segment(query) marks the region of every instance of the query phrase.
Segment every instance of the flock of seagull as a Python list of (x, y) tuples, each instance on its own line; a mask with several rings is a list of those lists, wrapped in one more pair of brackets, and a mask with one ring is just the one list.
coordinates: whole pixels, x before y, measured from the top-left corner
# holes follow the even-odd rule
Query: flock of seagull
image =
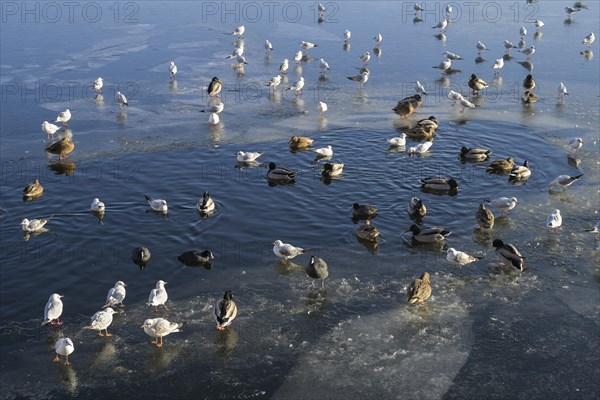
[[(390, 147), (404, 147), (407, 138), (422, 142), (408, 149), (409, 154), (424, 154), (430, 150), (440, 122), (432, 116), (418, 121), (399, 136), (387, 139)], [(427, 207), (419, 197), (411, 197), (406, 209), (416, 222), (406, 232), (410, 232), (413, 241), (421, 243), (441, 243), (452, 232), (444, 227), (422, 227), (422, 218), (427, 214)], [(107, 330), (113, 321), (114, 308), (124, 306), (127, 284), (119, 280), (109, 291), (102, 309), (95, 313), (86, 329), (97, 330), (99, 336), (112, 336)], [(475, 217), (480, 229), (491, 230), (496, 218), (488, 206), (498, 210), (505, 216), (518, 205), (517, 197), (500, 197), (486, 200), (479, 205)], [(357, 238), (367, 242), (376, 242), (380, 234), (371, 221), (377, 214), (377, 208), (367, 204), (355, 203), (352, 208), (353, 219), (365, 221), (355, 231)], [(510, 157), (492, 161), (487, 168), (487, 173), (507, 175), (511, 181), (526, 181), (531, 175), (528, 160), (519, 165)], [(181, 323), (171, 322), (163, 318), (149, 318), (141, 326), (157, 347), (163, 346), (163, 337), (180, 331)], [(237, 315), (237, 307), (230, 290), (214, 304), (212, 315), (220, 331), (231, 324)], [(501, 264), (523, 271), (526, 259), (514, 245), (497, 238), (492, 242)], [(225, 108), (219, 97), (223, 86), (222, 80), (215, 76), (206, 89), (209, 99), (208, 107), (200, 111), (209, 113), (209, 124), (220, 123), (219, 115)], [(414, 86), (416, 94), (400, 100), (392, 110), (404, 120), (420, 108), (427, 93), (424, 85), (418, 80)], [(434, 176), (421, 179), (421, 187), (424, 192), (455, 194), (459, 189), (459, 182), (450, 177)], [(423, 303), (431, 296), (430, 275), (426, 271), (408, 287), (408, 303)], [(327, 160), (320, 171), (325, 179), (335, 178), (343, 173), (344, 164), (331, 162), (333, 148), (329, 145), (315, 150), (317, 160)], [(511, 49), (518, 47), (529, 60), (536, 51), (535, 46), (525, 47), (526, 28), (521, 26), (519, 46), (504, 41), (505, 54), (492, 65), (495, 75), (500, 73)], [(60, 319), (63, 309), (62, 296), (54, 292), (45, 306), (43, 325), (62, 325)], [(270, 162), (266, 176), (272, 184), (286, 184), (295, 182), (297, 172)], [(273, 252), (284, 263), (310, 250), (277, 240), (273, 244)], [(209, 266), (214, 256), (210, 250), (191, 250), (177, 257), (183, 264)], [(322, 288), (329, 275), (327, 262), (313, 255), (305, 271), (310, 278), (320, 279)], [(149, 294), (147, 305), (157, 309), (162, 306), (166, 311), (168, 296), (164, 281), (159, 280)], [(244, 26), (239, 26), (230, 34), (239, 38), (233, 51), (226, 59), (234, 59), (239, 69), (248, 63), (244, 55)], [(489, 149), (461, 147), (459, 155), (462, 160), (473, 162), (486, 162), (492, 153)], [(42, 128), (50, 140), (61, 128), (53, 123), (61, 123), (66, 128), (73, 115), (68, 108), (51, 122), (43, 121)], [(68, 136), (46, 146), (46, 152), (58, 155), (61, 161), (74, 149), (74, 143)], [(362, 64), (359, 75), (346, 77), (361, 87), (367, 83), (370, 75), (368, 64), (371, 57), (370, 52), (365, 52), (358, 57)], [(446, 250), (446, 260), (459, 266), (478, 261), (480, 258), (452, 248)], [(564, 191), (584, 174), (574, 175), (559, 175), (549, 185), (549, 192)], [(61, 338), (55, 343), (56, 361), (66, 355), (66, 365), (70, 365), (68, 357), (75, 350), (71, 338)], [(523, 82), (524, 94), (522, 100), (527, 105), (537, 102), (538, 95), (534, 93), (536, 82), (530, 73)], [(20, 223), (25, 234), (43, 232), (49, 219), (24, 219)], [(284, 58), (279, 67), (279, 74), (264, 84), (275, 91), (283, 82), (291, 61)], [(308, 137), (292, 136), (288, 144), (293, 151), (310, 149), (314, 140)], [(36, 179), (23, 190), (24, 200), (36, 199), (43, 194), (43, 186)], [(215, 210), (216, 205), (209, 193), (205, 192), (196, 207), (202, 214), (209, 215)], [(308, 57), (308, 51), (319, 45), (302, 40), (293, 59), (298, 66)], [(142, 246), (132, 250), (132, 260), (143, 269), (150, 258), (150, 251)], [(451, 73), (452, 62), (464, 59), (457, 54), (446, 51), (444, 60), (437, 67), (445, 74)], [(238, 162), (250, 165), (259, 165), (256, 160), (264, 153), (239, 151), (236, 156)], [(161, 213), (168, 213), (167, 200), (145, 196), (151, 210)], [(558, 230), (562, 223), (560, 209), (555, 209), (548, 216), (546, 223), (548, 230)], [(464, 108), (476, 108), (473, 102), (458, 92), (450, 91), (448, 97), (454, 104), (458, 102)], [(472, 73), (468, 83), (474, 97), (489, 85)], [(447, 17), (434, 27), (443, 37), (449, 26), (452, 8), (449, 4), (446, 8)], [(300, 97), (305, 83), (304, 78), (300, 76), (297, 82), (284, 88)], [(95, 197), (90, 211), (102, 216), (106, 209), (105, 204)], [(582, 138), (574, 138), (569, 142), (570, 154), (575, 154), (583, 145)], [(122, 112), (128, 105), (128, 99), (120, 92), (116, 92), (115, 101)], [(381, 56), (382, 34), (373, 37), (375, 56)], [(558, 97), (561, 102), (569, 92), (561, 81), (558, 88)], [(91, 84), (96, 93), (102, 93), (103, 81), (100, 77)], [(321, 58), (319, 64), (322, 76), (331, 69), (327, 61)], [(176, 81), (178, 69), (174, 62), (169, 63), (170, 78)], [(581, 42), (589, 48), (596, 38), (591, 32)], [(329, 107), (323, 102), (318, 102), (318, 109), (322, 117)], [(591, 231), (596, 233), (596, 241), (600, 242), (600, 220)], [(569, 16), (584, 7), (576, 5), (565, 10)], [(476, 45), (479, 54), (489, 49), (480, 40)], [(264, 47), (267, 54), (273, 51), (272, 42), (265, 40)], [(344, 31), (344, 45), (349, 46), (351, 31)], [(414, 4), (415, 17), (424, 10), (419, 5)], [(535, 20), (537, 31), (545, 25), (541, 20)]]

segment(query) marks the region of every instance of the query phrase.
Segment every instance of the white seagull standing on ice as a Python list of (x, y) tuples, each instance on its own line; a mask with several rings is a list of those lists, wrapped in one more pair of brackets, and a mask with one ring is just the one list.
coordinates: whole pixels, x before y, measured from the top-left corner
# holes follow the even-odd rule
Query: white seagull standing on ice
[(53, 124), (48, 122), (49, 121), (44, 121), (42, 125), (41, 126), (43, 131), (47, 134), (49, 138), (53, 137), (54, 133), (56, 133), (61, 128), (58, 126)]
[(60, 361), (60, 356), (66, 356), (65, 366), (71, 365), (68, 359), (69, 355), (74, 352), (74, 346), (73, 341), (69, 338), (59, 338), (55, 344), (55, 351), (56, 355), (53, 361), (57, 363)]
[(448, 58), (447, 58), (439, 64), (438, 67), (442, 72), (442, 74), (446, 74), (449, 69), (451, 68), (452, 60)]
[(480, 41), (479, 40), (476, 44), (476, 47), (478, 51), (478, 54), (482, 53), (480, 51), (489, 50), (485, 44)]
[(296, 96), (298, 96), (302, 94), (302, 88), (303, 88), (305, 83), (303, 77), (300, 77), (296, 84), (289, 87), (285, 90), (291, 90), (295, 91)]
[(344, 41), (347, 45), (349, 42), (349, 40), (351, 36), (351, 31), (349, 30), (345, 30), (344, 35), (344, 39), (345, 39)]
[(171, 61), (169, 67), (170, 76), (172, 80), (175, 80), (176, 78), (177, 71), (177, 67), (173, 61)]
[(363, 54), (359, 56), (360, 60), (363, 61), (363, 65), (367, 65), (371, 57), (370, 53), (368, 51)]
[(520, 29), (520, 35), (522, 38), (526, 36), (527, 32), (527, 30), (523, 25)]
[(282, 263), (287, 263), (288, 260), (306, 252), (308, 249), (303, 248), (294, 246), (290, 244), (284, 243), (280, 240), (276, 240), (273, 244), (273, 251), (276, 256), (282, 258)]
[(160, 280), (156, 283), (155, 289), (152, 289), (149, 295), (147, 306), (154, 306), (156, 311), (158, 311), (158, 307), (162, 305), (166, 311), (168, 309), (165, 304), (168, 299), (168, 295), (166, 290), (164, 286), (168, 283)]
[(102, 308), (112, 307), (118, 305), (124, 307), (123, 302), (126, 296), (126, 291), (125, 287), (128, 286), (122, 281), (117, 281), (113, 288), (109, 289), (106, 299), (106, 301)]
[(589, 49), (595, 40), (595, 36), (593, 32), (591, 32), (583, 39), (581, 43), (586, 45)]
[(324, 74), (326, 70), (330, 70), (330, 67), (328, 63), (322, 58), (320, 60), (320, 70), (321, 74)]
[(242, 37), (245, 31), (245, 26), (241, 25), (243, 26), (236, 27), (234, 31), (230, 34), (232, 35)]
[(208, 109), (200, 110), (200, 112), (206, 112), (219, 114), (220, 113), (224, 110), (224, 104), (223, 102), (219, 102), (219, 103), (214, 104), (207, 108)]
[(492, 67), (494, 70), (494, 74), (498, 74), (503, 67), (504, 65), (504, 59), (502, 58), (498, 58), (500, 59), (496, 59), (494, 64)]
[(265, 45), (264, 43), (265, 50), (267, 55), (270, 54), (270, 53), (273, 49), (271, 42), (269, 40), (265, 40)]
[(115, 98), (115, 100), (119, 106), (119, 107), (122, 111), (123, 107), (124, 107), (128, 106), (128, 102), (126, 97), (119, 91), (117, 91)]
[(552, 231), (558, 229), (562, 224), (562, 219), (561, 214), (559, 209), (554, 209), (548, 216), (546, 222), (546, 227), (547, 225), (549, 231)]
[(218, 114), (213, 112), (209, 116), (209, 121), (208, 119), (209, 124), (214, 125), (215, 125), (219, 124), (220, 120), (220, 118)]
[(463, 60), (463, 58), (459, 55), (458, 54), (447, 51), (443, 51), (445, 52), (441, 54), (445, 55), (448, 59), (455, 61), (453, 60)]
[(97, 93), (101, 93), (102, 91), (103, 83), (103, 79), (100, 77), (98, 77), (94, 82), (92, 85), (92, 87), (96, 92)]
[(369, 73), (366, 71), (365, 71), (360, 74), (355, 76), (347, 77), (347, 78), (356, 82), (357, 82), (359, 87), (363, 87), (364, 84), (368, 81), (369, 77)]
[(328, 108), (327, 104), (323, 102), (319, 102), (318, 104), (319, 112), (320, 110), (320, 115), (323, 116), (325, 112), (326, 110), (327, 112)]
[(574, 138), (570, 141), (569, 142), (570, 151), (574, 153), (575, 152), (581, 148), (583, 144), (583, 142), (582, 138), (578, 137), (576, 138)]
[(414, 88), (416, 93), (416, 94), (420, 94), (427, 95), (427, 94), (426, 90), (424, 86), (420, 81), (416, 81)]
[(52, 122), (62, 122), (64, 127), (68, 126), (68, 122), (71, 118), (71, 113), (69, 109), (67, 109), (64, 111), (59, 113), (59, 114), (55, 120)]
[(440, 21), (437, 25), (432, 27), (432, 29), (440, 28), (439, 29), (441, 34), (442, 33), (443, 33), (448, 24), (448, 19), (443, 19), (445, 20)]
[(536, 50), (535, 45), (534, 47), (533, 45), (528, 48), (522, 49), (521, 48), (520, 52), (527, 56), (528, 59), (534, 54)]
[(569, 95), (567, 88), (563, 83), (564, 82), (560, 82), (559, 86), (557, 90), (558, 92), (558, 96), (559, 100), (562, 100), (564, 97), (565, 96)]
[(373, 39), (374, 39), (376, 48), (377, 47), (380, 47), (382, 39), (382, 35), (381, 34), (377, 34)]
[(62, 325), (62, 323), (59, 319), (62, 313), (63, 309), (63, 304), (61, 298), (64, 296), (54, 293), (49, 298), (44, 311), (44, 319), (41, 325), (45, 325), (49, 323), (52, 325)]
[(279, 69), (282, 74), (286, 74), (289, 67), (289, 61), (288, 59), (284, 59), (280, 65)]
[(295, 54), (294, 59), (296, 62), (296, 64), (300, 64), (303, 57), (303, 55), (302, 51), (299, 51)]
[(516, 48), (518, 47), (511, 42), (507, 40), (505, 40), (504, 43), (504, 45), (506, 53), (508, 53), (512, 48)]
[(536, 29), (538, 30), (540, 29), (545, 25), (543, 21), (539, 20), (536, 20), (534, 21)]
[(281, 75), (276, 75), (278, 76), (273, 77), (270, 81), (266, 83), (266, 86), (273, 87), (274, 90), (277, 90), (277, 88), (281, 83), (282, 78)]
[(461, 265), (465, 265), (479, 260), (479, 258), (470, 255), (464, 252), (455, 250), (454, 248), (448, 248), (446, 255), (446, 260), (452, 264)]

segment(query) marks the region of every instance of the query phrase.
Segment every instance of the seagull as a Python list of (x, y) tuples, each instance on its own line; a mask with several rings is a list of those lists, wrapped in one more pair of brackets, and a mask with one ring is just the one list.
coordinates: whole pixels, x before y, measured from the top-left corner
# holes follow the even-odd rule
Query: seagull
[(589, 49), (595, 40), (595, 36), (593, 32), (591, 32), (583, 39), (581, 43), (586, 45)]
[(571, 14), (573, 14), (573, 13), (581, 10), (578, 8), (570, 7), (566, 6), (568, 7), (565, 7), (565, 11), (567, 14), (568, 18), (571, 18)]
[(264, 47), (267, 55), (270, 54), (270, 53), (273, 49), (271, 42), (269, 40), (265, 40)]
[(286, 74), (289, 67), (289, 63), (288, 59), (284, 59), (280, 65), (279, 69), (282, 74)]
[(489, 50), (486, 46), (485, 44), (480, 41), (479, 40), (476, 44), (476, 48), (478, 49), (478, 54), (479, 54), (484, 50)]
[(492, 200), (484, 200), (487, 202), (493, 207), (501, 211), (503, 215), (507, 215), (504, 213), (510, 213), (514, 207), (519, 203), (516, 197), (508, 198), (510, 197), (500, 197)]
[(527, 30), (523, 25), (520, 29), (520, 35), (522, 38), (526, 36), (527, 32)]
[(528, 59), (534, 54), (536, 50), (535, 45), (534, 47), (533, 45), (528, 48), (522, 49), (521, 48), (520, 52), (527, 56)]
[(51, 122), (62, 122), (64, 127), (68, 126), (68, 122), (71, 118), (71, 113), (69, 109), (67, 109), (64, 111), (59, 113), (59, 114), (55, 120)]
[(498, 74), (503, 67), (504, 65), (504, 59), (502, 58), (498, 58), (500, 59), (496, 59), (494, 64), (492, 67), (494, 70), (494, 74)]
[(432, 146), (433, 142), (427, 141), (425, 142), (419, 144), (419, 145), (412, 147), (409, 148), (409, 154), (423, 154), (429, 151), (430, 147)]
[(145, 196), (147, 203), (148, 203), (152, 210), (165, 213), (168, 211), (168, 208), (166, 200), (160, 199), (155, 199), (146, 195)]
[(331, 145), (329, 145), (326, 147), (315, 149), (314, 150), (318, 157), (332, 157), (333, 155), (333, 151)]
[(206, 112), (219, 114), (220, 113), (224, 110), (224, 103), (220, 102), (215, 104), (214, 104), (207, 108), (208, 109), (200, 110), (200, 112)]
[(52, 325), (60, 325), (64, 324), (59, 320), (63, 310), (63, 304), (61, 300), (64, 296), (54, 293), (49, 298), (44, 311), (44, 319), (41, 325), (45, 325), (49, 323)]
[(445, 29), (448, 24), (448, 18), (447, 20), (446, 18), (441, 21), (435, 26), (432, 27), (432, 29), (434, 29), (438, 28), (440, 31), (440, 33), (443, 33)]
[(119, 107), (122, 111), (123, 107), (124, 107), (128, 106), (128, 102), (126, 97), (119, 91), (117, 91), (115, 98), (115, 100), (119, 106)]
[(538, 30), (540, 29), (545, 25), (543, 21), (539, 20), (536, 20), (534, 21), (536, 29)]
[(242, 162), (250, 162), (254, 161), (261, 156), (265, 152), (248, 152), (238, 151), (236, 155), (237, 155), (237, 161)]
[(504, 43), (504, 45), (506, 53), (508, 53), (512, 48), (516, 48), (518, 47), (511, 42), (507, 40), (505, 40)]
[(505, 244), (501, 239), (495, 239), (493, 242), (493, 247), (495, 247), (497, 256), (501, 259), (502, 264), (506, 265), (510, 264), (511, 265), (520, 271), (524, 270), (524, 258), (514, 245), (510, 244)]
[(406, 135), (403, 131), (401, 134), (401, 136), (387, 139), (387, 142), (393, 147), (398, 147), (405, 146), (406, 142)]
[(37, 232), (38, 231), (42, 230), (49, 220), (50, 219), (35, 219), (31, 220), (31, 221), (26, 218), (24, 218), (21, 223), (22, 230), (27, 233)]
[(559, 100), (562, 100), (564, 97), (565, 96), (569, 95), (567, 88), (563, 83), (564, 82), (560, 82), (559, 86), (557, 90), (558, 92), (558, 96)]
[(303, 57), (303, 55), (302, 51), (299, 51), (295, 54), (294, 59), (296, 62), (296, 64), (300, 64)]
[[(327, 263), (322, 259), (318, 257), (312, 256), (311, 257), (309, 264), (305, 269), (308, 276), (314, 279), (321, 279), (322, 284), (322, 288), (325, 288), (325, 280), (329, 275)], [(314, 280), (312, 284), (314, 288)]]
[(475, 257), (464, 252), (455, 250), (454, 248), (449, 248), (446, 252), (446, 260), (451, 263), (462, 266), (479, 260), (479, 257)]
[(363, 60), (363, 65), (367, 65), (371, 57), (370, 53), (368, 51), (359, 56), (359, 58), (362, 62)]
[(47, 134), (48, 138), (48, 139), (53, 138), (54, 133), (56, 133), (61, 128), (58, 126), (53, 124), (48, 122), (49, 121), (44, 121), (41, 126), (43, 131)]
[(547, 225), (549, 231), (555, 230), (561, 226), (562, 224), (562, 217), (559, 209), (554, 209), (548, 216), (546, 222), (546, 227)]
[(326, 110), (327, 112), (328, 108), (327, 104), (323, 102), (319, 102), (318, 104), (318, 108), (321, 116), (323, 116), (325, 112)]
[(103, 79), (100, 77), (99, 77), (93, 82), (92, 87), (96, 92), (97, 93), (101, 93), (102, 91), (103, 83)]
[(219, 124), (220, 120), (220, 118), (218, 114), (216, 113), (212, 113), (209, 115), (209, 119), (208, 121), (210, 125), (215, 125)]
[(239, 55), (243, 55), (244, 51), (245, 48), (243, 44), (234, 49), (231, 54), (226, 57), (226, 59), (230, 59), (238, 56)]
[[(113, 320), (113, 315), (115, 312), (112, 308), (108, 308), (97, 312), (91, 317), (91, 323), (83, 329), (92, 329), (98, 331), (98, 336), (113, 336), (108, 332), (108, 328), (111, 324)], [(102, 330), (105, 330), (105, 334), (102, 333)]]
[(446, 4), (445, 9), (445, 11), (447, 19), (449, 19), (449, 15), (452, 13), (453, 9), (451, 5), (452, 4)]
[[(180, 332), (179, 328), (181, 328), (183, 324), (179, 323), (169, 322), (168, 320), (161, 318), (155, 318), (153, 319), (146, 319), (141, 327), (149, 337), (150, 336), (156, 339), (150, 342), (160, 348), (163, 346), (163, 337), (168, 335), (172, 333)], [(158, 340), (160, 337), (160, 342)]]
[(168, 299), (168, 295), (164, 285), (168, 284), (160, 279), (156, 284), (155, 289), (152, 289), (149, 295), (147, 306), (155, 306), (155, 311), (158, 312), (158, 307), (162, 305), (166, 311), (168, 309), (165, 304)]
[(380, 46), (382, 39), (382, 35), (380, 34), (378, 34), (373, 38), (375, 42), (375, 46), (378, 47)]
[(74, 346), (73, 341), (69, 338), (59, 338), (55, 344), (55, 351), (56, 355), (53, 361), (57, 364), (60, 360), (60, 356), (66, 356), (65, 366), (71, 365), (67, 357), (74, 352)]
[(582, 138), (579, 137), (571, 139), (568, 144), (571, 149), (570, 151), (573, 152), (575, 152), (581, 148), (583, 144), (583, 142)]
[(243, 55), (239, 55), (239, 53), (236, 57), (236, 63), (240, 66), (245, 65), (243, 64), (248, 64), (245, 57)]
[(282, 263), (287, 263), (287, 260), (291, 259), (299, 255), (304, 253), (308, 250), (300, 247), (296, 247), (290, 244), (283, 243), (281, 240), (276, 240), (273, 244), (273, 251), (276, 256), (282, 258)]
[(237, 307), (235, 301), (234, 303), (232, 292), (229, 290), (224, 293), (223, 299), (218, 300), (215, 304), (213, 311), (213, 316), (217, 324), (217, 329), (223, 331), (226, 326), (230, 325), (237, 315)]
[(241, 25), (243, 26), (236, 27), (234, 31), (230, 33), (232, 34), (231, 35), (242, 37), (243, 37), (243, 33), (245, 32), (245, 26)]
[(415, 16), (418, 15), (419, 12), (423, 11), (423, 9), (419, 4), (415, 3), (414, 8), (413, 6), (414, 10), (415, 13), (414, 14)]
[(349, 30), (345, 30), (344, 33), (344, 39), (345, 39), (344, 41), (347, 45), (349, 42), (349, 40), (351, 36), (351, 31)]
[(94, 198), (94, 199), (91, 205), (91, 211), (101, 213), (105, 211), (105, 204), (98, 199), (100, 198)]
[(463, 99), (463, 95), (459, 93), (452, 90), (450, 90), (448, 94), (448, 98), (451, 100), (453, 100), (453, 102), (452, 106), (454, 106), (456, 103), (458, 101), (462, 99)]
[(574, 176), (564, 175), (560, 175), (553, 180), (549, 185), (549, 191), (563, 191), (567, 189), (571, 184), (581, 178), (584, 174)]
[(348, 77), (346, 78), (354, 81), (357, 82), (358, 86), (361, 87), (368, 81), (369, 77), (369, 72), (365, 71), (360, 74), (355, 76)]
[(452, 60), (448, 58), (447, 58), (439, 64), (438, 67), (442, 72), (442, 74), (446, 74), (449, 69), (451, 68)]
[(304, 41), (300, 41), (302, 42), (299, 42), (301, 48), (304, 50), (304, 54), (307, 54), (307, 51), (312, 48), (317, 47), (318, 47), (318, 45), (311, 42)]
[(207, 92), (210, 97), (213, 97), (218, 95), (222, 89), (222, 81), (217, 77), (213, 77), (207, 88)]
[(125, 289), (127, 285), (122, 281), (117, 281), (114, 286), (108, 291), (105, 304), (101, 307), (103, 308), (112, 307), (118, 305), (124, 307), (123, 302), (126, 296), (126, 289)]
[(326, 70), (330, 70), (330, 66), (329, 65), (325, 60), (321, 58), (320, 61), (320, 70), (321, 74), (324, 74)]
[(177, 71), (177, 67), (173, 61), (171, 61), (169, 67), (170, 76), (172, 80), (175, 80), (176, 78)]
[(326, 8), (323, 4), (319, 3), (318, 4), (318, 10), (320, 15), (323, 15), (325, 13), (326, 9)]
[(459, 112), (464, 113), (465, 108), (474, 108), (476, 107), (474, 103), (471, 102), (467, 99), (463, 97), (460, 99), (459, 100), (459, 104), (463, 107), (461, 111)]
[(458, 54), (447, 51), (443, 52), (445, 53), (441, 53), (447, 57), (445, 58), (447, 58), (451, 60), (463, 60), (463, 58), (459, 55)]
[(302, 94), (302, 88), (303, 88), (305, 83), (303, 77), (300, 77), (298, 81), (293, 85), (287, 88), (286, 90), (291, 90), (295, 91), (296, 95), (297, 96), (298, 96)]
[(421, 83), (420, 81), (416, 81), (414, 88), (416, 93), (416, 94), (420, 94), (427, 95), (426, 89), (425, 88)]

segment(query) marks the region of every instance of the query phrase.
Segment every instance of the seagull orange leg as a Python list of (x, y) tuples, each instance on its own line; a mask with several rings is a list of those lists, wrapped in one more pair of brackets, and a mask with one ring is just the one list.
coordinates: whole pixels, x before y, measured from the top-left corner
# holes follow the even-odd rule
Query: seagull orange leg
[(59, 354), (56, 354), (56, 355), (53, 360), (53, 362), (58, 363), (60, 361), (60, 357)]
[(105, 329), (106, 333), (105, 336), (111, 336), (113, 335), (109, 333), (107, 328)]
[(68, 355), (67, 354), (66, 359), (65, 366), (70, 366), (71, 364), (68, 359)]

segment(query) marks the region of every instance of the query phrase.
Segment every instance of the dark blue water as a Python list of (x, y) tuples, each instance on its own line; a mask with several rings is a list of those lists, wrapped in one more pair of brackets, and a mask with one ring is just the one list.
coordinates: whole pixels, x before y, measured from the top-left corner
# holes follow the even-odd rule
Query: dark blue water
[[(598, 32), (598, 6), (592, 2), (567, 23), (559, 3), (499, 4), (503, 14), (496, 23), (491, 14), (467, 16), (468, 6), (458, 2), (444, 42), (433, 37), (439, 14), (426, 14), (422, 23), (413, 24), (412, 3), (329, 3), (325, 23), (317, 24), (312, 3), (285, 3), (288, 14), (252, 18), (252, 3), (227, 3), (229, 15), (220, 3), (116, 3), (120, 13), (101, 3), (102, 17), (92, 24), (92, 14), (53, 22), (50, 7), (22, 17), (21, 3), (3, 3), (2, 62), (0, 286), (2, 398), (114, 397), (173, 394), (182, 398), (395, 398), (545, 397), (594, 398), (598, 395), (598, 255), (590, 229), (598, 219), (598, 58), (581, 56), (579, 42), (590, 31)], [(515, 51), (495, 81), (490, 66), (503, 53), (502, 40), (517, 42), (520, 25), (528, 26), (527, 44), (538, 49), (531, 59), (541, 101), (528, 109), (520, 103), (524, 56)], [(300, 72), (307, 82), (301, 99), (287, 92), (272, 94), (262, 85), (275, 74), (282, 58), (292, 58), (301, 39), (318, 43)], [(510, 184), (507, 177), (486, 174), (487, 163), (462, 163), (458, 156), (461, 146), (490, 148), (494, 159), (512, 156), (519, 164), (529, 159), (533, 174), (523, 185)], [(418, 119), (436, 115), (441, 122), (429, 155), (410, 157), (404, 149), (389, 149), (387, 140)], [(45, 153), (46, 139), (38, 126), (67, 107), (74, 113), (69, 129), (77, 146), (64, 163)], [(325, 291), (314, 288), (303, 270), (311, 255), (302, 255), (283, 266), (271, 251), (276, 239), (304, 247), (328, 262), (330, 274)], [(419, 196), (429, 209), (423, 225), (448, 227), (452, 232), (445, 245), (414, 245), (406, 231), (413, 222), (405, 210), (411, 196)], [(109, 339), (82, 328), (103, 303), (108, 290), (119, 279), (127, 283), (126, 309), (115, 317)], [(313, 137), (315, 147), (333, 146), (333, 161), (345, 163), (343, 176), (328, 182), (321, 179), (319, 162), (312, 151), (291, 152), (287, 142), (293, 134)], [(476, 229), (475, 213), (482, 199), (517, 196), (519, 204), (508, 218), (498, 218), (491, 233)], [(380, 210), (373, 222), (383, 236), (376, 245), (358, 242), (350, 212), (353, 202), (373, 204)], [(472, 72), (493, 84), (476, 102), (481, 107), (461, 113), (444, 97), (449, 89), (468, 94), (466, 83)], [(496, 237), (516, 245), (527, 258), (523, 274), (501, 271), (491, 244)], [(390, 111), (399, 99), (411, 93), (418, 78), (431, 92), (421, 110), (406, 123)], [(167, 336), (162, 350), (154, 347), (139, 325), (157, 315), (185, 324), (181, 332)], [(240, 312), (226, 332), (215, 331), (211, 307), (226, 289), (233, 291)], [(223, 79), (225, 108), (218, 126), (207, 125), (205, 86), (215, 74)], [(432, 276), (433, 295), (424, 306), (408, 307), (404, 299), (406, 287), (426, 269)], [(357, 74), (360, 53), (373, 50), (373, 35), (383, 34), (381, 57), (370, 60), (371, 77), (362, 90), (344, 77)], [(245, 55), (249, 63), (240, 77), (224, 58), (232, 51), (230, 30), (245, 23)], [(461, 186), (456, 196), (422, 193), (418, 180), (431, 175), (453, 176)], [(65, 295), (62, 328), (39, 327), (47, 297), (53, 292)], [(176, 256), (190, 249), (210, 249), (216, 255), (211, 269), (183, 267)], [(51, 364), (54, 342), (58, 336), (70, 336), (76, 345), (71, 368)], [(269, 161), (299, 171), (295, 184), (270, 186), (265, 176)], [(169, 312), (157, 314), (144, 302), (159, 278), (167, 282)], [(559, 174), (586, 174), (565, 193), (550, 196), (546, 185)], [(51, 217), (47, 232), (25, 238), (19, 225), (22, 218)], [(449, 246), (484, 258), (461, 269), (444, 261)], [(438, 65), (445, 49), (465, 57), (452, 65), (462, 71), (441, 79)], [(240, 169), (235, 158), (236, 151), (265, 151), (258, 166)], [(218, 205), (214, 214), (205, 219), (194, 207), (204, 191), (209, 191)], [(21, 189), (37, 177), (46, 188), (41, 198), (23, 203)], [(153, 257), (143, 271), (129, 259), (132, 247), (148, 246)], [(144, 194), (168, 200), (169, 212), (165, 217), (148, 211)], [(554, 208), (560, 208), (564, 223), (559, 233), (548, 233), (543, 223)], [(585, 141), (575, 163), (567, 161), (568, 140), (578, 135)], [(105, 79), (104, 100), (95, 99), (88, 85), (100, 75)], [(131, 106), (121, 114), (112, 99), (117, 89), (127, 94)], [(88, 210), (94, 196), (107, 203), (102, 221)], [(477, 39), (492, 47), (483, 63), (475, 64)], [(523, 19), (531, 12), (547, 24), (535, 40), (533, 23)], [(556, 88), (562, 80), (571, 93), (563, 104), (556, 103)], [(318, 59), (324, 57), (333, 68), (319, 81)], [(179, 68), (178, 81), (169, 83), (168, 62), (174, 60)], [(263, 42), (268, 37), (275, 49), (270, 59), (264, 57)], [(318, 116), (317, 101), (326, 101), (330, 107), (324, 118)], [(344, 29), (352, 29), (349, 50), (342, 49)], [(291, 84), (299, 75), (292, 60), (288, 77)], [(429, 10), (443, 10), (443, 3), (426, 2)], [(301, 11), (297, 22), (291, 12), (297, 5)]]

